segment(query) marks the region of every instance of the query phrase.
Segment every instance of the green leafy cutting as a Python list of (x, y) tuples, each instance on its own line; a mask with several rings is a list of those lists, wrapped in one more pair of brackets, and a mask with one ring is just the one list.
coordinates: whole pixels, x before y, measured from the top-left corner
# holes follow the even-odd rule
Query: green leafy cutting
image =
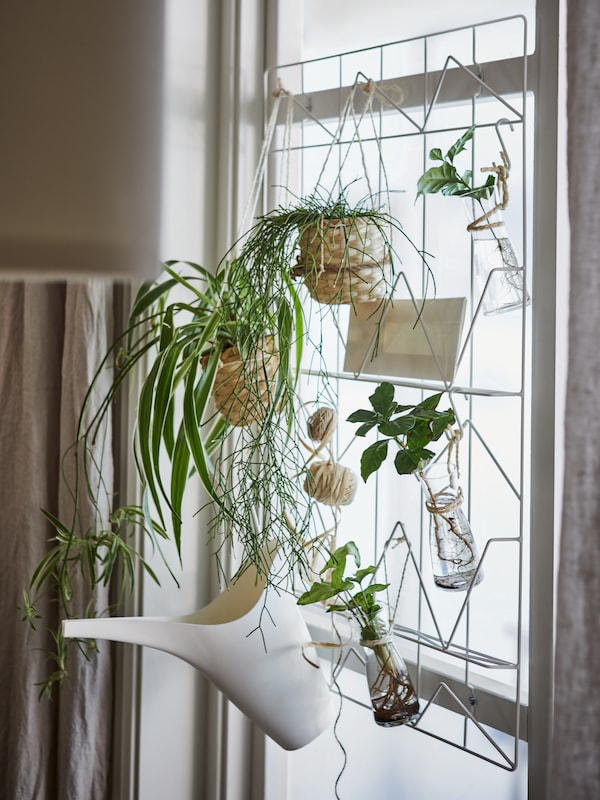
[[(370, 583), (363, 587), (365, 579), (374, 575), (377, 568), (372, 565), (360, 569), (361, 559), (358, 548), (354, 542), (350, 541), (333, 552), (319, 573), (320, 576), (329, 575), (323, 579), (312, 584), (311, 588), (299, 597), (298, 604), (305, 605), (327, 601), (336, 597), (337, 602), (328, 605), (327, 611), (349, 612), (359, 623), (362, 637), (366, 639), (376, 639), (382, 634), (381, 625), (377, 619), (377, 614), (382, 608), (375, 598), (375, 594), (386, 589), (389, 584)], [(356, 569), (353, 574), (345, 575), (349, 557), (354, 559)]]
[(457, 196), (468, 197), (479, 200), (489, 199), (492, 195), (495, 184), (495, 175), (489, 174), (484, 184), (476, 187), (472, 185), (473, 175), (472, 170), (468, 169), (461, 176), (454, 163), (455, 157), (466, 150), (465, 145), (473, 138), (475, 126), (472, 126), (454, 143), (444, 156), (440, 148), (433, 148), (428, 155), (431, 160), (442, 162), (440, 166), (430, 167), (417, 181), (417, 196), (427, 194), (440, 193), (446, 196)]
[(395, 402), (394, 396), (395, 390), (392, 384), (384, 382), (380, 384), (369, 398), (372, 409), (360, 409), (349, 415), (347, 421), (361, 424), (354, 434), (362, 438), (375, 427), (381, 438), (364, 450), (361, 457), (361, 475), (364, 481), (383, 464), (388, 455), (390, 440), (399, 446), (394, 461), (397, 474), (408, 474), (423, 470), (434, 454), (428, 447), (430, 443), (437, 441), (448, 428), (455, 423), (455, 413), (450, 409), (443, 411), (436, 410), (443, 393), (435, 393), (415, 406), (401, 405)]

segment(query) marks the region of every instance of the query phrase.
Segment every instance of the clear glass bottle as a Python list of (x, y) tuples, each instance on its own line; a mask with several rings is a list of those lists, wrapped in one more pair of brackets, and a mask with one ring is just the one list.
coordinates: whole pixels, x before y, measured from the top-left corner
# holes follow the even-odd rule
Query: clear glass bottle
[(389, 727), (397, 726), (413, 721), (419, 713), (419, 702), (405, 663), (395, 646), (390, 629), (378, 618), (373, 625), (361, 630), (361, 644), (364, 649), (366, 660), (366, 673), (375, 722), (380, 726)]
[(463, 498), (461, 489), (458, 485), (455, 471), (444, 468), (426, 473), (422, 473), (420, 477), (425, 496), (426, 507), (430, 514), (430, 548), (434, 583), (445, 590), (466, 591), (474, 580), (474, 585), (479, 584), (483, 578), (483, 571), (479, 568), (479, 555), (470, 525), (462, 508)]
[(472, 237), (474, 272), (479, 296), (483, 295), (482, 310), (485, 315), (493, 315), (517, 309), (530, 302), (524, 278), (524, 270), (519, 264), (512, 242), (508, 237), (502, 213), (500, 208), (485, 219), (480, 218), (493, 207), (493, 200), (479, 202), (467, 198), (467, 213), (470, 225), (469, 229)]

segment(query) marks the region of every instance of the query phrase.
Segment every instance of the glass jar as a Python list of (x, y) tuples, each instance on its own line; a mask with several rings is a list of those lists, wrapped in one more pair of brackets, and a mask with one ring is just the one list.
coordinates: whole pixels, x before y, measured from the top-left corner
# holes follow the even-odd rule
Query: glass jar
[(517, 309), (531, 302), (524, 280), (524, 270), (519, 264), (512, 242), (508, 237), (501, 209), (496, 210), (485, 219), (481, 218), (493, 208), (493, 200), (485, 201), (475, 201), (467, 198), (468, 229), (472, 237), (475, 281), (480, 296), (483, 295), (481, 308), (485, 315), (493, 315)]
[(395, 646), (392, 635), (388, 627), (378, 619), (374, 625), (364, 628), (361, 632), (361, 644), (364, 649), (366, 660), (366, 673), (375, 722), (380, 726), (391, 727), (411, 722), (415, 719), (419, 711), (419, 702), (405, 663)]
[(463, 499), (462, 490), (457, 484), (456, 472), (444, 468), (439, 471), (422, 473), (420, 477), (425, 495), (425, 505), (430, 514), (430, 549), (434, 583), (440, 588), (458, 591), (465, 591), (473, 584), (478, 585), (483, 578), (483, 571), (479, 568), (479, 555), (470, 525), (462, 508)]

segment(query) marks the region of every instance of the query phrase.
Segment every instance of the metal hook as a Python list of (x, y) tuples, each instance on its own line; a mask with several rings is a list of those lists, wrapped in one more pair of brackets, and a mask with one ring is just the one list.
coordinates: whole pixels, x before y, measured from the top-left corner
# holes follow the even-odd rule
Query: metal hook
[(508, 124), (510, 126), (510, 130), (514, 132), (514, 126), (512, 122), (506, 118), (500, 118), (494, 125), (495, 130), (501, 145), (506, 161), (506, 167), (510, 172), (511, 166), (511, 162), (503, 139), (499, 129), (500, 125), (504, 124)]

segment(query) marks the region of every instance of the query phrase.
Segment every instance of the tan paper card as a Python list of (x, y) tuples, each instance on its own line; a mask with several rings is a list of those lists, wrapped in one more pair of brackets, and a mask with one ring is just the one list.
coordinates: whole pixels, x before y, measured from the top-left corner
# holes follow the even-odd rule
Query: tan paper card
[(415, 326), (421, 304), (421, 300), (416, 300), (417, 310), (412, 300), (394, 300), (385, 311), (382, 323), (377, 354), (371, 359), (379, 312), (374, 310), (374, 304), (360, 304), (356, 306), (356, 313), (350, 312), (344, 368), (347, 372), (372, 374), (390, 376), (452, 381), (455, 373), (466, 309), (466, 297), (426, 300), (420, 320)]

